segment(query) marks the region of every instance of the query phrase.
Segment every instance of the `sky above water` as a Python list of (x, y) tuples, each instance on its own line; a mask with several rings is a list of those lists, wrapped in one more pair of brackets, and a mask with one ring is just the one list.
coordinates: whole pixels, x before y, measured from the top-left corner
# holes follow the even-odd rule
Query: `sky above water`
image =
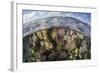
[(23, 13), (23, 24), (28, 23), (32, 21), (36, 21), (35, 20), (43, 18), (56, 16), (69, 17), (75, 18), (84, 22), (88, 24), (91, 24), (91, 13), (75, 12), (62, 12), (48, 11), (44, 11), (30, 10), (23, 10), (22, 15)]

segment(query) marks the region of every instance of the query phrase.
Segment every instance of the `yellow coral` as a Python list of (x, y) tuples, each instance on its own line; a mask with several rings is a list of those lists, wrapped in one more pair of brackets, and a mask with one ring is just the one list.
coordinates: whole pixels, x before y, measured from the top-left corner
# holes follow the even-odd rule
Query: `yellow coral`
[(53, 31), (52, 34), (51, 34), (53, 39), (56, 38), (57, 34), (56, 36), (56, 32)]
[(47, 33), (46, 35), (47, 31), (45, 30), (43, 30), (41, 31), (43, 35), (43, 39), (46, 40), (47, 38)]
[(44, 46), (44, 42), (42, 41), (40, 41), (41, 46)]
[(39, 39), (43, 39), (43, 37), (40, 31), (36, 32), (36, 33), (39, 38)]

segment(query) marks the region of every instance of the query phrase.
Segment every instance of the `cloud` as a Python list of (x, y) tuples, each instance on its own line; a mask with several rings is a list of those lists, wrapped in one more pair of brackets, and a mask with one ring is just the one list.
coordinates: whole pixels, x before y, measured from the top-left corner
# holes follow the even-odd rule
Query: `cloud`
[(87, 23), (90, 23), (90, 15), (89, 15), (85, 13), (78, 13), (74, 12), (76, 13), (72, 12), (56, 12), (42, 11), (31, 11), (33, 10), (27, 12), (23, 11), (26, 13), (23, 13), (23, 24), (33, 21), (37, 19), (48, 17), (59, 16), (68, 17), (72, 17), (80, 20)]

